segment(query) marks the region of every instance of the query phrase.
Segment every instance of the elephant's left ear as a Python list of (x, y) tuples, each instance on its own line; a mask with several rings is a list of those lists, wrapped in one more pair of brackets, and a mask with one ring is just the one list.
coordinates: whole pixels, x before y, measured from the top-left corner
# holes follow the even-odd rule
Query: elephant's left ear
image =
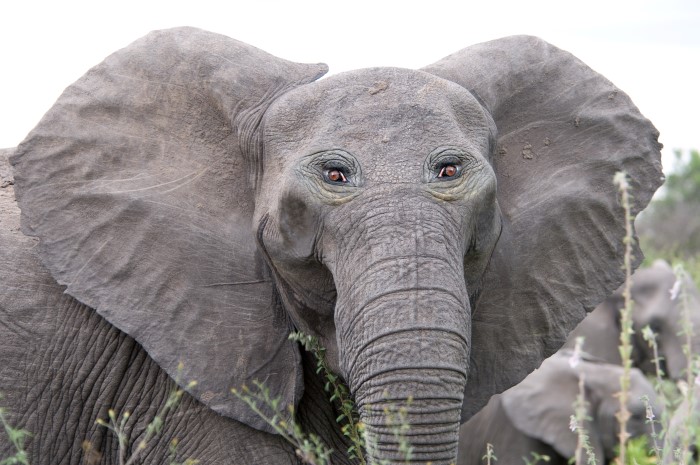
[(262, 259), (257, 250), (252, 222), (255, 181), (260, 174), (261, 152), (258, 127), (270, 102), (291, 88), (313, 81), (325, 73), (327, 66), (291, 63), (227, 37), (187, 27), (154, 32), (107, 58), (66, 90), (12, 157), (23, 232), (41, 238), (39, 255), (58, 283), (66, 286), (66, 292), (94, 309), (118, 328), (135, 338), (158, 364), (176, 378), (180, 361), (184, 362), (180, 383), (197, 380), (193, 395), (218, 412), (263, 430), (271, 428), (231, 394), (230, 389), (259, 379), (286, 403), (297, 403), (303, 389), (298, 349), (287, 339), (289, 327)]
[[(462, 418), (467, 419), (487, 402), (490, 396), (518, 382), (563, 344), (568, 334), (583, 317), (623, 282), (624, 214), (613, 178), (619, 170), (629, 175), (634, 215), (645, 207), (663, 180), (657, 131), (621, 90), (570, 54), (534, 37), (514, 36), (469, 47), (423, 69), (428, 72), (461, 85), (477, 97), (492, 116), (499, 131), (493, 161), (498, 183), (498, 201), (503, 215), (503, 231), (483, 279), (483, 291), (473, 313), (471, 363)], [(641, 261), (642, 253), (634, 243), (635, 266)]]

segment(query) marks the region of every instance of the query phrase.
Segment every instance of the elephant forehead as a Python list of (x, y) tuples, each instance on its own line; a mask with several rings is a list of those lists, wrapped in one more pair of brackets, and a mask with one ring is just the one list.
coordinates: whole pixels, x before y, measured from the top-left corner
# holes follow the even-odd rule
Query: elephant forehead
[(270, 108), (265, 120), (265, 149), (287, 158), (332, 149), (342, 149), (356, 156), (369, 177), (386, 175), (385, 171), (400, 172), (412, 178), (418, 176), (427, 155), (437, 148), (444, 146), (458, 146), (482, 155), (487, 155), (489, 144), (490, 119), (476, 99), (466, 90), (448, 81), (420, 71), (391, 68), (373, 68), (336, 75), (294, 90), (281, 98)]

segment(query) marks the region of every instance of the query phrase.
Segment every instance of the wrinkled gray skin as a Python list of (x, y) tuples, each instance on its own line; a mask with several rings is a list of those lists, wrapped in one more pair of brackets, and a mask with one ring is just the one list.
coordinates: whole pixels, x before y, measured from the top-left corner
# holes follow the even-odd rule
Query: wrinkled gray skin
[[(662, 180), (657, 132), (622, 92), (569, 54), (533, 37), (512, 37), (467, 48), (419, 71), (390, 68), (359, 70), (319, 80), (326, 66), (291, 63), (224, 36), (186, 28), (154, 32), (106, 59), (68, 89), (11, 156), (22, 233), (10, 187), (5, 188), (0, 250), (0, 387), (15, 424), (34, 432), (28, 444), (32, 464), (80, 462), (82, 441), (88, 439), (104, 464), (115, 463), (115, 437), (94, 423), (110, 408), (130, 412), (129, 443), (137, 444), (151, 415), (162, 405), (174, 382), (198, 381), (166, 421), (164, 435), (147, 448), (146, 463), (164, 463), (170, 439), (180, 438), (179, 454), (209, 463), (296, 463), (295, 451), (229, 390), (261, 379), (282, 405), (294, 404), (305, 429), (320, 435), (335, 451), (333, 463), (348, 463), (334, 405), (329, 404), (311, 358), (286, 336), (295, 328), (318, 337), (327, 350), (328, 363), (349, 385), (367, 429), (378, 445), (371, 459), (402, 460), (383, 413), (387, 402), (406, 407), (415, 461), (446, 465), (456, 458), (459, 426), (494, 395), (518, 382), (562, 345), (569, 331), (605, 296), (622, 283), (623, 217), (612, 178), (621, 169), (628, 171), (638, 209), (644, 207)], [(12, 449), (3, 436), (0, 454)]]
[[(550, 456), (550, 465), (566, 465), (575, 454), (578, 434), (570, 430), (570, 420), (579, 391), (579, 379), (583, 377), (585, 394), (588, 407), (585, 414), (591, 419), (584, 424), (598, 464), (609, 463), (615, 456), (615, 448), (618, 443), (618, 425), (615, 415), (619, 409), (619, 403), (615, 395), (619, 390), (619, 381), (623, 367), (584, 359), (573, 369), (569, 362), (572, 351), (561, 351), (548, 359), (522, 382), (499, 395), (494, 396), (484, 408), (461, 427), (458, 465), (482, 465), (487, 443), (491, 443), (499, 463), (515, 464), (524, 463), (522, 456), (533, 460), (532, 452)], [(651, 433), (651, 428), (645, 423), (646, 407), (640, 399), (644, 395), (648, 396), (655, 413), (660, 417), (661, 407), (657, 400), (653, 387), (639, 370), (632, 369), (628, 407), (631, 417), (626, 428), (632, 437)], [(583, 463), (587, 463), (588, 458), (584, 452)]]
[[(635, 332), (633, 339), (633, 364), (647, 374), (656, 376), (653, 351), (642, 335), (642, 328), (648, 326), (656, 333), (661, 369), (667, 377), (676, 380), (684, 378), (687, 361), (683, 351), (683, 346), (686, 342), (682, 326), (683, 317), (682, 310), (684, 301), (687, 305), (691, 322), (694, 328), (700, 328), (700, 293), (691, 279), (686, 279), (684, 283), (685, 296), (679, 295), (672, 299), (671, 291), (676, 281), (676, 276), (668, 263), (658, 259), (650, 267), (638, 270), (633, 276), (631, 294), (634, 302), (633, 325)], [(623, 289), (619, 289), (605, 300), (588, 316), (579, 325), (571, 334), (565, 346), (573, 347), (577, 336), (585, 336), (584, 351), (593, 356), (610, 363), (622, 364), (618, 348), (620, 333), (620, 309), (624, 306)], [(700, 335), (696, 330), (695, 335), (691, 340), (691, 348), (694, 354), (700, 349)]]

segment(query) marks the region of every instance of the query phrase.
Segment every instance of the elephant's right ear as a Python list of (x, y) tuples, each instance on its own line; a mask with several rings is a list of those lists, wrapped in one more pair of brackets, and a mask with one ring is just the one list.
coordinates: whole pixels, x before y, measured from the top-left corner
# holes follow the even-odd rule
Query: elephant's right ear
[(267, 431), (271, 428), (228, 392), (232, 388), (259, 379), (286, 403), (297, 403), (303, 390), (297, 346), (287, 340), (289, 326), (263, 261), (257, 251), (252, 223), (255, 182), (260, 173), (261, 146), (258, 128), (269, 103), (291, 88), (313, 81), (326, 73), (327, 66), (290, 63), (227, 37), (189, 28), (155, 31), (108, 58), (67, 89), (12, 157), (23, 232), (41, 238), (40, 256), (56, 280), (66, 287), (66, 292), (96, 310), (118, 328), (135, 338), (158, 364), (176, 378), (180, 360), (184, 363), (180, 382), (198, 381), (191, 393), (219, 413)]
[[(513, 36), (469, 47), (423, 69), (460, 85), (477, 97), (494, 121), (498, 132), (492, 162), (498, 183), (498, 201), (502, 214), (503, 229), (482, 281), (482, 292), (472, 314), (471, 362), (462, 415), (464, 421), (485, 404), (489, 397), (514, 385), (562, 346), (567, 336), (581, 319), (624, 281), (625, 217), (613, 179), (618, 171), (627, 172), (633, 201), (632, 215), (644, 208), (663, 180), (657, 131), (623, 92), (572, 55), (536, 37)], [(643, 255), (634, 240), (635, 267)]]

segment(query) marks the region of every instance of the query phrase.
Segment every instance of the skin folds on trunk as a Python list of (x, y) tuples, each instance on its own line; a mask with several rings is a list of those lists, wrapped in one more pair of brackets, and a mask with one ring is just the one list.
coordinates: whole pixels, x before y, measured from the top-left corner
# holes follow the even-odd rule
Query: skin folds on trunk
[[(463, 386), (466, 380), (466, 374), (448, 366), (436, 368), (415, 364), (415, 368), (407, 367), (376, 375), (365, 381), (356, 391), (362, 421), (365, 425), (368, 441), (369, 455), (374, 458), (386, 459), (393, 463), (403, 463), (407, 461), (414, 461), (422, 463), (447, 464), (454, 462), (457, 451), (459, 423), (463, 396), (455, 386)], [(396, 350), (410, 343), (415, 336), (408, 334), (401, 338), (391, 338), (384, 343), (396, 346)], [(402, 424), (409, 424), (409, 430), (399, 435)], [(439, 346), (440, 335), (436, 332), (432, 340)], [(444, 346), (435, 350), (445, 349), (445, 353), (457, 348)], [(456, 340), (451, 340), (447, 345), (464, 345)], [(410, 445), (412, 453), (409, 458), (405, 445)], [(399, 362), (403, 367), (408, 364)]]
[[(406, 455), (395, 433), (401, 421), (411, 426), (404, 437), (413, 448), (412, 461), (448, 464), (456, 459), (460, 415), (467, 376), (470, 344), (470, 306), (464, 278), (461, 228), (447, 228), (440, 226), (451, 221), (442, 209), (433, 207), (407, 210), (377, 209), (351, 239), (355, 243), (354, 257), (366, 266), (349, 266), (348, 261), (336, 261), (334, 277), (339, 285), (335, 316), (338, 338), (341, 370), (355, 396), (370, 442), (370, 456), (394, 463), (405, 463)], [(398, 408), (404, 408), (405, 418), (398, 419)]]
[[(452, 462), (456, 456), (460, 415), (467, 376), (468, 344), (468, 306), (462, 306), (453, 293), (430, 290), (399, 289), (391, 291), (369, 299), (369, 303), (360, 307), (360, 315), (348, 324), (364, 336), (351, 338), (352, 347), (345, 348), (349, 361), (343, 367), (354, 393), (370, 442), (370, 455), (402, 463), (406, 458), (395, 432), (403, 422), (411, 425), (404, 437), (413, 448), (413, 460), (438, 464)], [(439, 323), (428, 323), (426, 314), (440, 314)], [(400, 419), (397, 411), (405, 408), (405, 417)], [(467, 301), (464, 295), (462, 304)]]

